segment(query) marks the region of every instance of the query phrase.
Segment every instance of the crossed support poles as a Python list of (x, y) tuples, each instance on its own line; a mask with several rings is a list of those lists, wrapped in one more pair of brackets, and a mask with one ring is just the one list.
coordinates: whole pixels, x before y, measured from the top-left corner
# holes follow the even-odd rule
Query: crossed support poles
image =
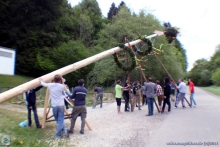
[[(159, 62), (163, 68), (170, 78), (171, 79), (172, 79), (175, 84), (176, 88), (177, 86), (177, 85), (175, 81), (169, 73), (161, 61), (158, 57), (154, 51), (153, 54)], [(185, 96), (184, 100), (185, 99), (189, 106), (190, 107), (191, 106), (189, 102), (186, 98)]]
[[(139, 63), (139, 68), (142, 75), (145, 81), (147, 82), (146, 76), (145, 75), (142, 69), (140, 64)], [(157, 101), (154, 101), (157, 108), (158, 112), (160, 112), (159, 108), (156, 102)]]
[[(46, 124), (46, 122), (56, 121), (54, 119), (50, 119), (54, 116), (52, 115), (48, 117), (49, 111), (50, 113), (51, 105), (50, 105), (48, 109), (49, 99), (49, 91), (47, 88), (46, 93), (45, 101), (44, 105), (44, 109), (42, 121), (42, 128), (45, 128)], [(64, 119), (70, 119), (70, 121), (72, 117), (71, 114), (70, 115), (66, 109), (65, 108), (65, 112)], [(91, 126), (90, 125), (86, 119), (85, 121), (86, 125), (90, 131), (91, 130), (92, 130)], [(72, 107), (74, 106), (69, 100), (64, 97), (65, 101), (67, 101)]]

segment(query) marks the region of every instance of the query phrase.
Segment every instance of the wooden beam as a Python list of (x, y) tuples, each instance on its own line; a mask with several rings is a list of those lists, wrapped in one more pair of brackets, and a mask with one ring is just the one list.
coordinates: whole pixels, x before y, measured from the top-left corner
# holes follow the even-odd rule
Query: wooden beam
[(45, 128), (46, 118), (47, 114), (47, 110), (49, 98), (49, 90), (47, 87), (46, 94), (44, 104), (44, 109), (43, 116), (41, 124), (42, 124), (42, 128)]
[[(56, 74), (65, 75), (69, 73), (86, 66), (97, 61), (113, 54), (122, 50), (122, 49), (118, 47), (115, 47), (110, 49), (95, 55), (85, 59), (72, 64), (57, 70), (47, 74), (41, 77), (43, 78), (45, 82), (48, 82), (52, 80)], [(37, 77), (36, 79), (35, 79), (11, 89), (0, 94), (0, 103), (2, 103), (7, 100), (21, 94), (38, 86), (40, 86), (40, 82)], [(129, 43), (130, 45), (134, 45), (140, 42), (142, 42), (143, 41), (139, 39)], [(148, 36), (145, 38), (152, 38), (157, 36), (157, 34), (153, 34), (153, 35)], [(125, 46), (128, 46), (128, 43), (126, 43)]]

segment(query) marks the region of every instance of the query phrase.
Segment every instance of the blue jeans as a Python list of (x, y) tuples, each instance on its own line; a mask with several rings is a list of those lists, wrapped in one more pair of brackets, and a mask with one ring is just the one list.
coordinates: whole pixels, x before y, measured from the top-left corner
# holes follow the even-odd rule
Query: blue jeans
[(31, 110), (33, 111), (35, 123), (37, 128), (38, 126), (39, 128), (40, 124), (38, 118), (36, 105), (32, 106), (31, 105), (32, 109), (30, 109), (28, 105), (27, 104), (28, 116), (28, 126), (31, 126), (32, 125), (31, 114)]
[(67, 129), (64, 124), (64, 106), (55, 106), (51, 107), (53, 108), (53, 113), (55, 120), (56, 121), (58, 125), (57, 127), (56, 136), (57, 138), (61, 138), (61, 132), (63, 131), (67, 131)]
[(194, 92), (190, 94), (190, 103), (191, 107), (193, 102), (195, 106), (196, 104), (194, 97)]
[(154, 107), (154, 98), (147, 98), (148, 108), (148, 114), (149, 116), (153, 115)]

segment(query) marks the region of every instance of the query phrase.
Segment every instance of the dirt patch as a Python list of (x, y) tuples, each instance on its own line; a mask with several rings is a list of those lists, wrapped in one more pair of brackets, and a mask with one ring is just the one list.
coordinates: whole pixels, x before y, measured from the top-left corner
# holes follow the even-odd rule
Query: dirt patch
[[(155, 109), (155, 115), (150, 117), (146, 116), (148, 110), (146, 105), (142, 107), (142, 110), (137, 110), (137, 107), (134, 112), (125, 112), (119, 116), (116, 112), (116, 103), (106, 103), (102, 108), (96, 107), (96, 109), (93, 109), (90, 107), (87, 108), (88, 113), (87, 120), (90, 124), (93, 130), (89, 131), (87, 127), (85, 129), (85, 135), (80, 135), (79, 133), (81, 120), (78, 118), (76, 123), (74, 135), (70, 135), (70, 139), (69, 146), (82, 146), (93, 147), (91, 146), (108, 147), (126, 146), (133, 147), (146, 147), (149, 143), (151, 137), (161, 125), (163, 120), (167, 117), (166, 113), (163, 115), (158, 114)], [(70, 121), (65, 121), (68, 126)], [(124, 105), (121, 106), (124, 108)]]

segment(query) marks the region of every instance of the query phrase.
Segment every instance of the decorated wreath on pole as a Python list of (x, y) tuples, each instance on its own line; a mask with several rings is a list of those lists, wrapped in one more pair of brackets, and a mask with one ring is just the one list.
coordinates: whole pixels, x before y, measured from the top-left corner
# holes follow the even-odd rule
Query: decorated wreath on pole
[(129, 57), (129, 58), (131, 61), (131, 63), (129, 67), (127, 64), (126, 64), (119, 61), (119, 58), (121, 57), (117, 56), (117, 53), (115, 53), (113, 54), (114, 60), (119, 68), (120, 68), (125, 71), (132, 71), (136, 66), (135, 54), (133, 53), (132, 49), (131, 49), (128, 47), (122, 44), (121, 44), (118, 46), (124, 50), (124, 51), (128, 53)]
[(143, 37), (140, 39), (147, 44), (144, 46), (148, 46), (146, 47), (148, 48), (142, 51), (140, 49), (138, 50), (137, 51), (138, 54), (142, 56), (148, 55), (152, 50), (152, 42), (144, 36), (145, 37)]

